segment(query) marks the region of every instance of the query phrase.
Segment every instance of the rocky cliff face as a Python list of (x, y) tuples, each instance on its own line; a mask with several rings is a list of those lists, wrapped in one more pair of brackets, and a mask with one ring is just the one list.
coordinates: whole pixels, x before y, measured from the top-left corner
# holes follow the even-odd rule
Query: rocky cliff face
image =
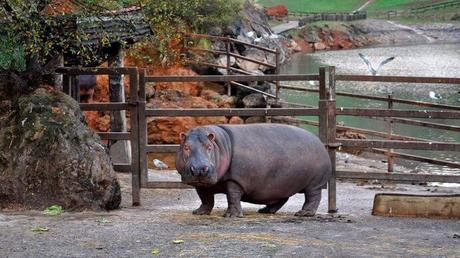
[(0, 208), (35, 208), (39, 209), (56, 204), (61, 205), (66, 209), (77, 210), (88, 209), (114, 209), (119, 206), (121, 199), (120, 187), (109, 157), (98, 136), (87, 128), (77, 103), (65, 94), (49, 89), (40, 88), (28, 95), (21, 96), (18, 101), (17, 108), (13, 112), (8, 108), (3, 106), (1, 114), (0, 133)]
[(457, 24), (442, 23), (436, 24), (419, 24), (405, 25), (390, 21), (368, 19), (349, 23), (339, 22), (333, 22), (319, 26), (313, 24), (306, 26), (299, 31), (297, 40), (299, 45), (306, 51), (317, 51), (333, 49), (348, 49), (371, 45), (387, 45), (410, 44), (419, 44), (439, 42), (460, 42), (460, 26)]

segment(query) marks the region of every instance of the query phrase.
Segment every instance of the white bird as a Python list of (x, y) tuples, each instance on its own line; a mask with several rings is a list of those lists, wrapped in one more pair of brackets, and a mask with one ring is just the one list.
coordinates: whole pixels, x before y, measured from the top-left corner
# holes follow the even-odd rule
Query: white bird
[(442, 96), (440, 94), (433, 92), (435, 91), (430, 91), (429, 93), (429, 97), (436, 100), (442, 99)]
[(165, 163), (160, 160), (156, 159), (154, 159), (153, 162), (156, 168), (161, 169), (159, 170), (165, 169), (169, 168), (168, 167)]
[(395, 57), (390, 57), (381, 62), (377, 68), (375, 69), (368, 58), (364, 55), (361, 53), (359, 53), (359, 55), (363, 61), (367, 64), (369, 70), (374, 77), (380, 69), (387, 63), (393, 60), (394, 60)]
[(251, 38), (255, 38), (256, 33), (253, 31), (249, 31), (251, 32), (247, 32), (246, 35), (247, 37)]

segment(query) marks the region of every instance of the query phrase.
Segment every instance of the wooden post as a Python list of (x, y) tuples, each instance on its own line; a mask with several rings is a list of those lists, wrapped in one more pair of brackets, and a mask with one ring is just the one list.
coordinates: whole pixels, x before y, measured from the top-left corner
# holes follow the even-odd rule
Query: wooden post
[(70, 97), (71, 95), (71, 76), (67, 74), (63, 74), (63, 92), (69, 95)]
[[(388, 163), (387, 162), (388, 168), (387, 166), (388, 172), (393, 172), (394, 170), (394, 158), (392, 154), (393, 153), (393, 149), (388, 149), (387, 159)], [(387, 138), (388, 140), (392, 140), (392, 136), (394, 129), (394, 125), (393, 121), (391, 117), (389, 117), (388, 120), (388, 134)], [(392, 94), (389, 94), (388, 97), (388, 109), (393, 109), (393, 105)]]
[(327, 72), (325, 67), (321, 67), (319, 71), (320, 80), (319, 99), (319, 135), (321, 140), (325, 145), (328, 151), (332, 167), (332, 176), (328, 183), (328, 212), (333, 213), (337, 212), (336, 201), (336, 147), (338, 147), (336, 140), (336, 112), (335, 89), (335, 67), (328, 67)]
[[(280, 73), (280, 52), (279, 48), (276, 48), (275, 59), (275, 74), (279, 75), (278, 74)], [(275, 91), (277, 92), (275, 94), (276, 98), (275, 102), (278, 103), (279, 99), (280, 83), (279, 81), (278, 81), (275, 82), (276, 87)]]
[[(228, 36), (225, 42), (226, 42), (226, 56), (227, 62), (226, 66), (227, 70), (227, 75), (230, 75), (231, 73), (231, 57), (230, 55), (231, 51), (230, 47), (230, 42), (228, 38)], [(231, 84), (230, 82), (226, 82), (227, 90), (227, 95), (230, 96), (231, 96)]]
[(139, 132), (139, 144), (140, 166), (140, 186), (145, 187), (148, 182), (148, 162), (147, 157), (146, 147), (148, 143), (147, 138), (147, 118), (145, 114), (146, 103), (145, 84), (145, 69), (139, 69), (139, 106), (138, 110)]
[[(54, 77), (54, 85), (55, 89), (59, 91), (63, 91), (63, 74), (55, 74)], [(58, 59), (57, 62), (58, 62), (57, 66), (59, 67), (63, 67), (64, 65), (64, 58), (63, 54), (61, 54), (56, 58)]]
[(138, 119), (139, 117), (138, 112), (139, 108), (138, 95), (138, 73), (136, 68), (132, 68), (129, 73), (130, 87), (130, 98), (129, 102), (130, 106), (129, 110), (130, 112), (130, 119), (131, 131), (130, 135), (131, 149), (131, 158), (132, 188), (132, 202), (133, 206), (140, 206), (140, 174), (139, 135), (139, 124)]
[(327, 136), (328, 152), (330, 157), (332, 168), (332, 175), (328, 183), (328, 213), (337, 213), (336, 196), (336, 149), (338, 146), (336, 140), (336, 104), (335, 81), (335, 67), (328, 67), (328, 73), (329, 87), (327, 96), (328, 100), (327, 105)]
[[(130, 154), (131, 145), (129, 141), (122, 141), (110, 140), (110, 148), (111, 156), (114, 157), (114, 162), (119, 163), (130, 163), (133, 157)], [(109, 75), (109, 102), (125, 102), (124, 76), (119, 74), (114, 75)], [(113, 111), (111, 114), (111, 119), (110, 128), (112, 132), (126, 132), (127, 130), (126, 113), (125, 109), (120, 111)], [(125, 67), (123, 63), (124, 59), (123, 54), (121, 48), (118, 48), (116, 54), (109, 57), (108, 63), (108, 67), (119, 68)]]

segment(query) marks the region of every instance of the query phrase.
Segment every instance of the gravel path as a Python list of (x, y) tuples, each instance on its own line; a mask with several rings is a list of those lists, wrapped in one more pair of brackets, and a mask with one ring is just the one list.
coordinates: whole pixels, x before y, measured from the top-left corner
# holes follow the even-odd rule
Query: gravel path
[[(26, 212), (0, 212), (0, 257), (151, 257), (152, 255), (160, 257), (267, 257), (278, 256), (301, 257), (341, 257), (345, 256), (360, 257), (378, 256), (433, 257), (460, 257), (460, 251), (460, 221), (446, 220), (374, 217), (370, 213), (375, 193), (384, 191), (412, 193), (446, 193), (460, 192), (458, 188), (451, 189), (403, 185), (364, 185), (358, 186), (354, 183), (339, 183), (337, 188), (339, 213), (333, 216), (326, 213), (327, 198), (323, 198), (318, 215), (312, 218), (297, 218), (292, 214), (300, 208), (304, 198), (300, 195), (294, 196), (279, 213), (272, 215), (263, 215), (256, 212), (260, 206), (244, 203), (245, 219), (230, 219), (221, 217), (227, 205), (224, 196), (218, 196), (215, 209), (210, 216), (193, 216), (190, 212), (200, 204), (194, 190), (142, 190), (142, 207), (134, 208), (130, 206), (129, 175), (120, 175), (123, 189), (123, 209), (111, 212), (100, 212), (64, 213), (56, 217), (44, 216), (40, 211)], [(31, 230), (38, 226), (46, 227), (50, 230), (41, 234)]]

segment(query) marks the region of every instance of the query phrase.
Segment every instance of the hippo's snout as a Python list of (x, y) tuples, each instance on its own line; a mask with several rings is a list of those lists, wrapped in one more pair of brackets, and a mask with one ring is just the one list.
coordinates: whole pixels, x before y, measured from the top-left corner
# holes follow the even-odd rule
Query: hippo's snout
[(202, 176), (207, 174), (209, 170), (209, 166), (206, 165), (198, 166), (191, 165), (190, 168), (191, 174), (194, 176)]

